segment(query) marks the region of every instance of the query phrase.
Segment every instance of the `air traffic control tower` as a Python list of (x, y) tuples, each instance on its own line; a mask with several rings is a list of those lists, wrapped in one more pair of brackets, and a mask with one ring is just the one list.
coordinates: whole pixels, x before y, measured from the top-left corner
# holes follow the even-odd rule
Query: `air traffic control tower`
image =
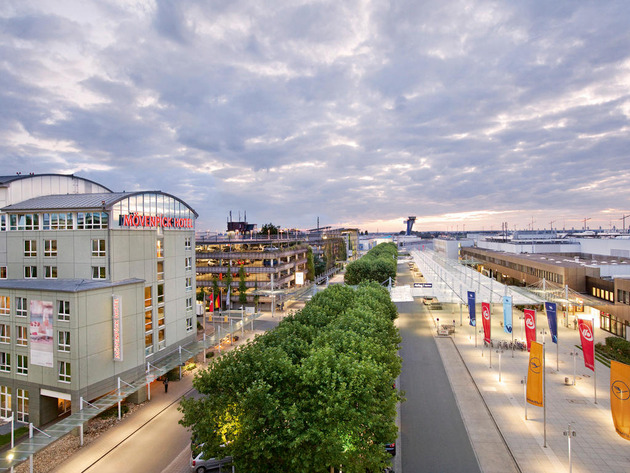
[(415, 224), (416, 216), (409, 216), (407, 220), (403, 223), (406, 223), (407, 227), (406, 228), (406, 236), (409, 236), (411, 233), (414, 222)]

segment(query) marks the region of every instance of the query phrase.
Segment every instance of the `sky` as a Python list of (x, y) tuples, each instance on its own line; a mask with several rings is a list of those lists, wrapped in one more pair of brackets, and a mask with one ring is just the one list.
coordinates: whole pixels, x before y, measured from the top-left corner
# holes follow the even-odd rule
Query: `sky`
[(0, 173), (72, 173), (98, 182), (116, 191), (161, 190), (182, 198), (198, 212), (197, 230), (225, 231), (229, 210), (235, 220), (246, 211), (248, 222), (304, 229), (327, 225), (352, 227), (370, 231), (403, 231), (405, 217), (414, 215), (417, 230), (499, 230), (505, 221), (509, 228), (583, 228), (619, 228), (630, 211), (630, 16), (626, 1), (333, 0), (214, 0), (126, 1), (86, 0), (3, 0), (0, 4)]

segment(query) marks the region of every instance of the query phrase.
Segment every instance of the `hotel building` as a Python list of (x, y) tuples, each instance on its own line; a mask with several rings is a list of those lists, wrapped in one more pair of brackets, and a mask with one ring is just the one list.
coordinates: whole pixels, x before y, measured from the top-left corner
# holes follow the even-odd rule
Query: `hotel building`
[(0, 417), (6, 418), (15, 412), (17, 420), (42, 425), (70, 410), (79, 410), (79, 398), (90, 401), (115, 390), (119, 378), (130, 383), (144, 375), (147, 365), (196, 339), (196, 321), (194, 313), (195, 276), (194, 231), (196, 212), (182, 200), (160, 191), (115, 192), (95, 182), (72, 175), (43, 174), (0, 176)]

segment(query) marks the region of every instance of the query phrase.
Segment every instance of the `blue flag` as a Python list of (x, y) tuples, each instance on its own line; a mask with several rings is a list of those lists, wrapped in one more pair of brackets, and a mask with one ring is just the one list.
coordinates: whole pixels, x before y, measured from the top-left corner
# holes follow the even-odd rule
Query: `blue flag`
[(545, 308), (547, 315), (549, 327), (552, 338), (553, 343), (558, 343), (557, 328), (557, 320), (556, 307), (556, 303), (545, 302)]
[(504, 296), (503, 299), (504, 325), (504, 329), (505, 333), (511, 334), (513, 329), (512, 322), (513, 317), (512, 308), (512, 296)]
[(469, 312), (470, 320), (469, 324), (472, 326), (476, 326), (475, 302), (475, 292), (473, 291), (467, 291), (468, 300)]

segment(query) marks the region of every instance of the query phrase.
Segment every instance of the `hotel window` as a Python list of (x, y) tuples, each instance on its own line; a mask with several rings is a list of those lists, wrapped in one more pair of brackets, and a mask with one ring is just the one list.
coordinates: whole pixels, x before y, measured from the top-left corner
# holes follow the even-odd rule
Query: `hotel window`
[(165, 348), (166, 347), (165, 334), (165, 329), (163, 328), (158, 331), (158, 350), (161, 350)]
[(157, 287), (157, 302), (158, 304), (162, 304), (165, 302), (164, 289), (164, 284), (158, 284)]
[(152, 333), (149, 333), (145, 335), (145, 356), (150, 356), (153, 352), (153, 337)]
[(16, 316), (19, 317), (27, 317), (28, 313), (27, 299), (22, 297), (17, 297), (15, 298), (16, 306)]
[(60, 321), (69, 321), (70, 319), (70, 302), (68, 301), (59, 300), (58, 303), (58, 314), (57, 319)]
[(57, 256), (57, 240), (44, 240), (44, 256), (47, 257), (53, 257)]
[(7, 220), (6, 215), (0, 215), (0, 231), (6, 231), (7, 228), (6, 223), (7, 225)]
[(11, 416), (11, 388), (7, 386), (0, 386), (0, 417), (7, 418)]
[(57, 279), (57, 266), (44, 266), (44, 272), (45, 270), (44, 277), (46, 279)]
[(162, 261), (158, 261), (157, 264), (157, 280), (162, 281), (164, 280), (164, 262)]
[(7, 279), (7, 267), (5, 266), (0, 266), (0, 279)]
[(43, 213), (43, 230), (69, 230), (73, 229), (73, 213)]
[(147, 310), (146, 312), (145, 310), (145, 333), (147, 333), (151, 332), (153, 328), (152, 319), (152, 312), (151, 310)]
[(186, 257), (185, 260), (185, 270), (191, 270), (192, 268), (192, 257)]
[(37, 254), (37, 241), (35, 240), (25, 240), (24, 243), (24, 257), (35, 257)]
[(192, 291), (193, 287), (192, 286), (192, 278), (190, 277), (186, 277), (185, 282), (185, 288), (187, 292)]
[(156, 253), (158, 258), (163, 258), (164, 256), (164, 241), (160, 239), (157, 240), (156, 249)]
[(9, 217), (11, 230), (39, 230), (39, 214), (14, 214)]
[(3, 372), (10, 372), (11, 370), (11, 364), (10, 353), (4, 352), (0, 352), (0, 371)]
[(93, 239), (91, 240), (92, 246), (92, 256), (95, 257), (102, 257), (106, 256), (105, 241), (104, 239)]
[(192, 298), (190, 297), (186, 299), (186, 309), (187, 311), (191, 311), (193, 307)]
[(108, 229), (108, 217), (107, 213), (103, 212), (77, 212), (77, 229)]
[(17, 389), (17, 420), (21, 422), (28, 423), (29, 421), (29, 391), (22, 389)]
[(149, 308), (152, 307), (152, 287), (147, 285), (144, 289), (144, 296), (145, 300), (144, 305), (145, 303), (145, 308)]
[(19, 354), (18, 353), (17, 358), (16, 373), (19, 374), (23, 375), (27, 375), (28, 373), (28, 356)]
[(188, 317), (187, 319), (186, 317), (186, 330), (187, 332), (191, 332), (193, 329), (193, 319), (192, 317)]
[(158, 327), (163, 327), (165, 324), (165, 311), (164, 307), (158, 307), (157, 311)]
[(92, 269), (92, 279), (106, 279), (106, 267), (98, 266), (93, 266)]
[(193, 248), (192, 247), (191, 241), (192, 241), (191, 237), (185, 237), (184, 242), (184, 246), (185, 250), (189, 250)]
[(58, 334), (58, 351), (66, 352), (70, 352), (70, 332), (68, 331), (59, 331)]
[(0, 296), (0, 315), (10, 315), (10, 297), (8, 296)]
[(28, 342), (28, 328), (29, 327), (17, 325), (19, 326), (16, 326), (17, 332), (16, 345), (19, 346), (27, 346)]
[(27, 279), (36, 279), (37, 277), (37, 266), (25, 266), (24, 269), (24, 278)]
[(6, 344), (10, 343), (11, 339), (10, 332), (10, 325), (6, 324), (0, 324), (0, 343)]
[(58, 364), (58, 380), (62, 382), (69, 383), (71, 382), (71, 366), (70, 362), (59, 361)]

